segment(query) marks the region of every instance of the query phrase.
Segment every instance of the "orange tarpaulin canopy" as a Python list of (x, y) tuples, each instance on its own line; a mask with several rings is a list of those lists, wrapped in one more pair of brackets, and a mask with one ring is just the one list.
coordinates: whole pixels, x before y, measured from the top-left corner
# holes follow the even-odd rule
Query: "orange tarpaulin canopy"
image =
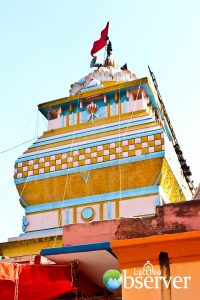
[[(0, 300), (11, 300), (15, 299), (22, 300), (30, 300), (34, 299), (43, 300), (52, 300), (64, 294), (66, 294), (75, 289), (71, 285), (71, 270), (69, 266), (47, 265), (30, 265), (20, 264), (0, 263)], [(15, 297), (16, 294), (19, 297)]]

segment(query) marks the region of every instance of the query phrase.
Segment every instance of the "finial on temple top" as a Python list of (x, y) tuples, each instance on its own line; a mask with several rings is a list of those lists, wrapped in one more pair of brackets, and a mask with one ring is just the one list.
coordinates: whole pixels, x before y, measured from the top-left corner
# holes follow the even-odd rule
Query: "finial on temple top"
[(109, 39), (108, 37), (108, 41), (109, 41), (107, 45), (107, 50), (106, 48), (107, 52), (107, 57), (110, 57), (112, 53), (112, 45), (110, 40)]

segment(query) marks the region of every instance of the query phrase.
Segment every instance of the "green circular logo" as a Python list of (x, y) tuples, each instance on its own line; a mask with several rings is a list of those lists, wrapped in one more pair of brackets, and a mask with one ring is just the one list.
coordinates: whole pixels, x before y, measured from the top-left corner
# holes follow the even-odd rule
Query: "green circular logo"
[(122, 283), (122, 275), (120, 271), (118, 270), (113, 269), (106, 271), (103, 276), (103, 282), (107, 289), (112, 291), (113, 290), (119, 289)]

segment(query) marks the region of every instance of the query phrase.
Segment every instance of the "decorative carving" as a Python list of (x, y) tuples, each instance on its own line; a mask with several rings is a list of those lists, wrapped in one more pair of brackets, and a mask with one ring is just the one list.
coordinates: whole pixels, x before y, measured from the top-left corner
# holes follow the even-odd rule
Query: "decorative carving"
[(94, 103), (93, 102), (92, 100), (91, 105), (90, 103), (87, 107), (87, 109), (90, 114), (90, 116), (89, 116), (87, 121), (89, 121), (91, 118), (92, 122), (93, 122), (95, 118), (98, 119), (99, 119), (99, 115), (95, 114), (95, 113), (98, 109), (98, 105)]
[(71, 85), (71, 87), (70, 92), (69, 90), (70, 95), (74, 95), (78, 93), (79, 91), (83, 91), (89, 88), (94, 87), (101, 87), (101, 83), (103, 82), (110, 81), (129, 81), (137, 79), (136, 75), (130, 72), (132, 71), (128, 70), (122, 70), (118, 67), (114, 67), (110, 65), (109, 67), (100, 67), (100, 68), (93, 71), (93, 73), (90, 73), (86, 76), (77, 82)]
[(26, 216), (23, 216), (22, 219), (22, 229), (24, 233), (26, 229), (26, 228), (29, 223), (27, 219), (26, 220)]
[(94, 219), (95, 213), (95, 212), (94, 208), (90, 207), (88, 207), (84, 208), (81, 212), (81, 217), (84, 221), (88, 222)]

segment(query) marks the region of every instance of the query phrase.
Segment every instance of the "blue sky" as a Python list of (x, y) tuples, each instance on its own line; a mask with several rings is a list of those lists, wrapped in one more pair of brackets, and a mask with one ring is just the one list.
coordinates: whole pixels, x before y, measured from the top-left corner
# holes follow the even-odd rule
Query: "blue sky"
[[(199, 143), (199, 114), (200, 108), (199, 101), (200, 40), (199, 36), (200, 20), (199, 16), (200, 6), (200, 1), (196, 0), (143, 1), (127, 0), (103, 1), (79, 0), (75, 1), (61, 0), (0, 0), (0, 69), (1, 137), (0, 152), (33, 138), (36, 134), (37, 104), (67, 96), (71, 83), (78, 80), (89, 72), (90, 52), (94, 40), (98, 39), (101, 30), (105, 27), (106, 23), (110, 20), (110, 28), (109, 35), (113, 45), (113, 54), (120, 66), (127, 62), (129, 68), (139, 77), (149, 76), (147, 67), (149, 64), (156, 76), (163, 99), (185, 157), (191, 168), (195, 185), (200, 182)], [(9, 237), (18, 235), (21, 231), (21, 222), (23, 211), (18, 202), (18, 196), (13, 180), (13, 168), (15, 160), (27, 149), (29, 143), (0, 155), (0, 189), (1, 193), (0, 226), (0, 241), (5, 240)], [(39, 115), (39, 133), (46, 129), (44, 121)], [(103, 58), (102, 50), (98, 57)]]

